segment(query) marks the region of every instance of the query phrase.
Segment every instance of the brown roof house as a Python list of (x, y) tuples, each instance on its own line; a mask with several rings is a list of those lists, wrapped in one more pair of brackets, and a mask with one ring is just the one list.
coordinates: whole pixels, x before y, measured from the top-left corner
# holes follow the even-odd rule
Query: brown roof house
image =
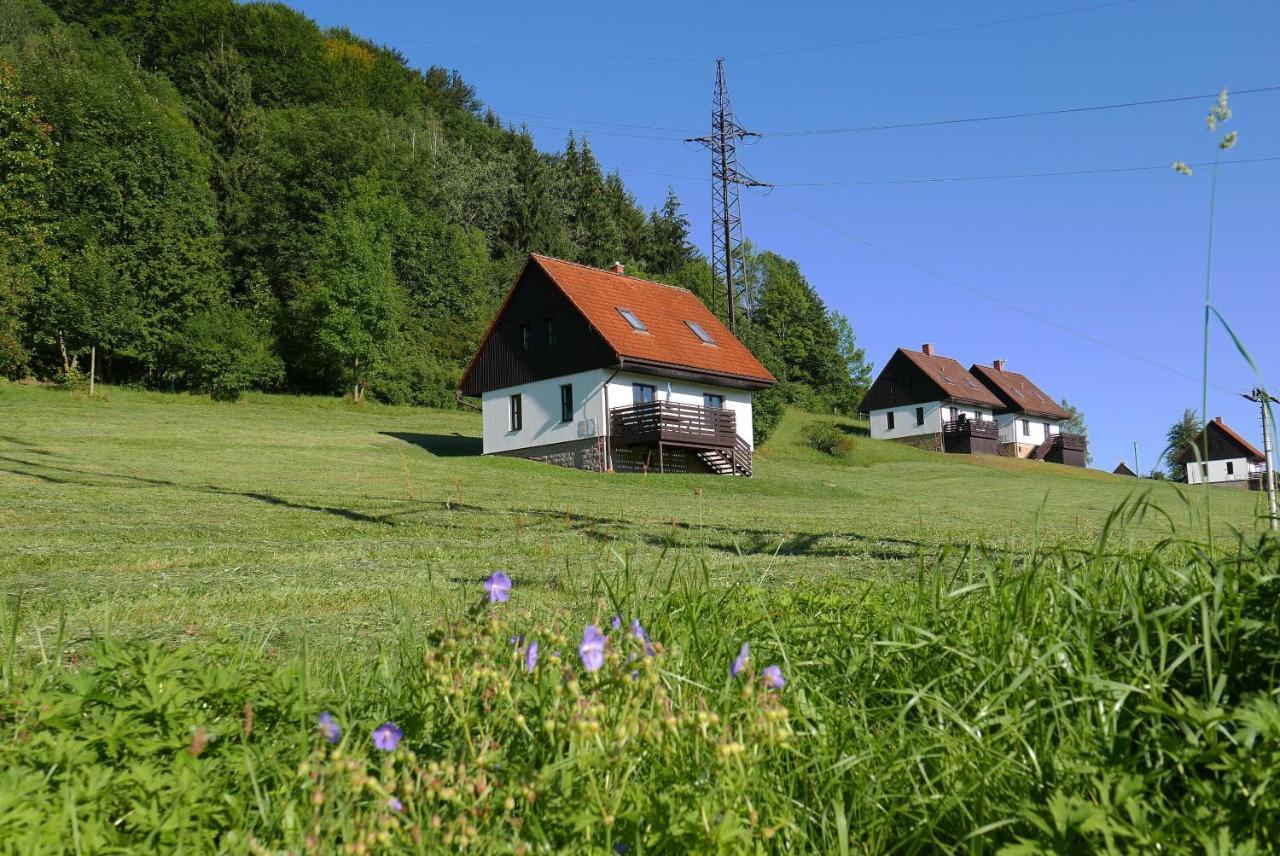
[(991, 366), (973, 365), (969, 371), (1002, 402), (996, 412), (1002, 455), (1036, 459), (1082, 467), (1086, 465), (1087, 450), (1085, 436), (1064, 431), (1062, 426), (1069, 418), (1069, 414), (1040, 388), (1024, 375), (1007, 369), (1004, 360), (995, 360)]
[[(1215, 417), (1197, 436), (1192, 445), (1187, 447), (1175, 458), (1175, 462), (1184, 466), (1187, 482), (1191, 484), (1205, 483), (1242, 489), (1259, 489), (1265, 468), (1263, 453), (1222, 421), (1222, 417)], [(1208, 456), (1203, 459), (1206, 434), (1208, 438)]]
[(1130, 468), (1125, 461), (1121, 461), (1113, 471), (1113, 474), (1129, 477), (1137, 477), (1137, 473)]
[(896, 441), (936, 451), (999, 454), (999, 431), (993, 416), (1004, 403), (956, 360), (936, 354), (931, 344), (924, 344), (919, 352), (899, 347), (884, 366), (864, 398), (861, 408), (869, 417), (871, 438)]
[(532, 253), (525, 264), (462, 377), (460, 392), (482, 398), (484, 453), (519, 456), (584, 469), (600, 470), (705, 472), (750, 475), (753, 445), (752, 392), (775, 385), (776, 379), (689, 290), (626, 276), (620, 263), (604, 271)]

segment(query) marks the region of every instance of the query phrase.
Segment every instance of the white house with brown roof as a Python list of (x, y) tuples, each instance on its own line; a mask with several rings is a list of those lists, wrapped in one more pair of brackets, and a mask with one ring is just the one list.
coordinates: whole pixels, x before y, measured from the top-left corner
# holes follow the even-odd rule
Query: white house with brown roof
[(462, 376), (460, 393), (482, 398), (483, 453), (517, 456), (591, 470), (709, 472), (750, 475), (753, 446), (752, 393), (776, 384), (774, 377), (689, 290), (626, 276), (621, 264), (604, 271), (532, 253)]
[(871, 438), (898, 441), (938, 451), (998, 453), (998, 430), (993, 417), (1003, 403), (956, 360), (936, 354), (931, 344), (924, 344), (920, 351), (899, 348), (882, 369), (863, 400), (862, 411), (869, 416)]
[(1066, 410), (1023, 374), (1006, 369), (1005, 360), (995, 360), (991, 366), (974, 364), (969, 371), (1000, 400), (1002, 405), (996, 412), (996, 420), (999, 426), (1002, 453), (1010, 456), (1043, 459), (1080, 466), (1086, 465), (1083, 453), (1083, 437), (1066, 434), (1062, 426), (1070, 417)]
[[(1215, 417), (1202, 431), (1193, 442), (1175, 458), (1176, 463), (1184, 465), (1187, 484), (1207, 483), (1227, 487), (1260, 489), (1265, 467), (1265, 459), (1262, 452), (1224, 422), (1221, 417)], [(1208, 455), (1204, 454), (1207, 433)]]

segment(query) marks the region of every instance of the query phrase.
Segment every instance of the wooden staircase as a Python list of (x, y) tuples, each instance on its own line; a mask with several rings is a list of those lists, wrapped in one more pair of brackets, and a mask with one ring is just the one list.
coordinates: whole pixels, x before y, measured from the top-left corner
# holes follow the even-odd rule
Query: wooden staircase
[(1058, 435), (1051, 435), (1027, 456), (1033, 460), (1044, 460), (1054, 445)]
[(715, 473), (721, 475), (737, 475), (747, 477), (752, 476), (752, 450), (741, 437), (736, 437), (733, 449), (700, 449), (695, 452), (698, 458), (704, 463)]

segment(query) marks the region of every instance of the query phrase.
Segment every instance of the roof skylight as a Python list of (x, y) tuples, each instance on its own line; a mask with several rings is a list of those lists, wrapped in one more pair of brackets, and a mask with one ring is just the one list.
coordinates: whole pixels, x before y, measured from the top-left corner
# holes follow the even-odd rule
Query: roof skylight
[(617, 311), (629, 324), (634, 331), (647, 332), (647, 328), (640, 320), (637, 316), (628, 309), (617, 306)]
[(698, 338), (705, 344), (715, 345), (714, 339), (696, 322), (686, 320), (685, 323)]

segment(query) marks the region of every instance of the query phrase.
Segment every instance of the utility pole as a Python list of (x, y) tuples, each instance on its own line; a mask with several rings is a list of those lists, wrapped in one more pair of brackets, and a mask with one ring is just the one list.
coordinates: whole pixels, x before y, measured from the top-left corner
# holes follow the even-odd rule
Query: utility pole
[(1243, 397), (1260, 405), (1263, 436), (1264, 461), (1263, 486), (1268, 498), (1269, 524), (1272, 531), (1280, 530), (1280, 518), (1277, 513), (1276, 484), (1269, 409), (1269, 402), (1280, 403), (1280, 399), (1269, 395), (1264, 387), (1257, 387), (1249, 394), (1244, 394)]
[(1138, 445), (1136, 441), (1133, 443), (1135, 464), (1134, 466), (1135, 474), (1141, 479), (1141, 470), (1138, 458)]
[(738, 187), (742, 186), (753, 187), (773, 187), (768, 183), (757, 181), (739, 168), (736, 150), (737, 142), (747, 138), (758, 138), (761, 134), (743, 129), (733, 115), (724, 75), (723, 58), (716, 58), (716, 83), (713, 104), (711, 131), (709, 135), (685, 140), (703, 145), (712, 152), (712, 254), (713, 278), (724, 283), (726, 299), (726, 316), (730, 330), (735, 330), (740, 300), (744, 295), (747, 311), (751, 312), (752, 300), (749, 282), (742, 276), (744, 264), (742, 249), (743, 238)]

